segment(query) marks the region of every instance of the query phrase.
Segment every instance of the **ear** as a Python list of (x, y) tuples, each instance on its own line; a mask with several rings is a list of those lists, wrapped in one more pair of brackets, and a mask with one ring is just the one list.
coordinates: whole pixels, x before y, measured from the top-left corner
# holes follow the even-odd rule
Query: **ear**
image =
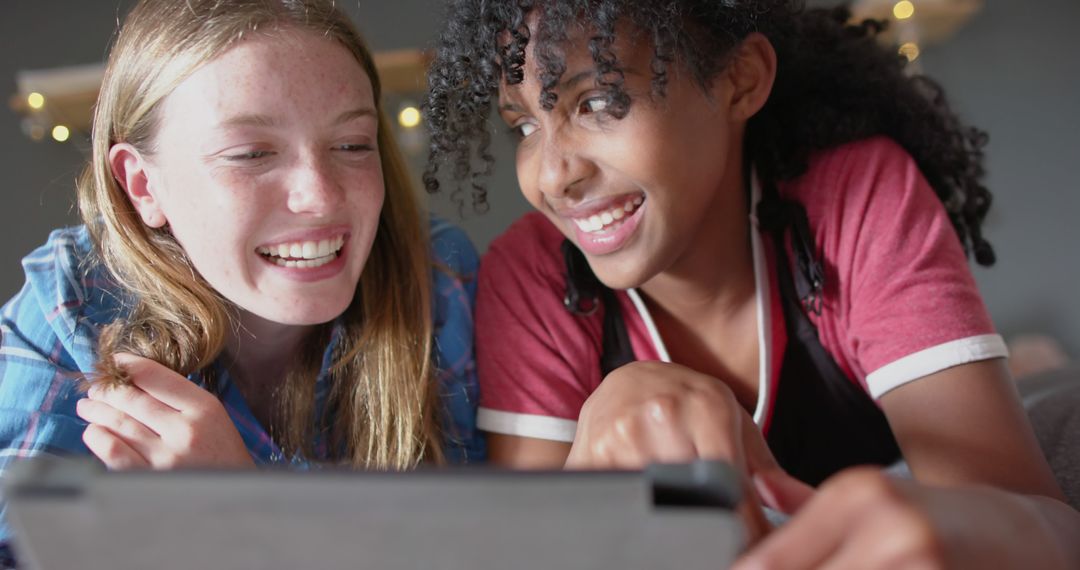
[(770, 95), (776, 77), (777, 63), (776, 52), (768, 39), (762, 33), (752, 33), (745, 38), (740, 45), (735, 48), (732, 58), (725, 71), (730, 88), (729, 108), (731, 120), (742, 121), (748, 120), (764, 106)]
[(146, 225), (152, 228), (160, 228), (166, 224), (167, 220), (159, 202), (153, 194), (150, 181), (149, 164), (135, 147), (127, 143), (118, 143), (111, 147), (109, 153), (109, 161), (113, 176), (125, 191), (128, 198)]

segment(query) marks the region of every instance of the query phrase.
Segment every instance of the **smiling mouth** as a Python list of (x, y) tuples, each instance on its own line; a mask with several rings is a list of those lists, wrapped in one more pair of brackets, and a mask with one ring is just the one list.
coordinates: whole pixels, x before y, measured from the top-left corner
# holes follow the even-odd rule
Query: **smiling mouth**
[(590, 234), (601, 234), (609, 232), (622, 225), (625, 219), (630, 218), (644, 202), (644, 196), (638, 195), (627, 198), (624, 202), (604, 211), (591, 215), (586, 218), (570, 218), (581, 231)]
[(295, 268), (310, 268), (319, 267), (333, 261), (339, 256), (345, 242), (345, 235), (317, 241), (291, 242), (259, 247), (255, 251), (270, 262), (282, 267)]

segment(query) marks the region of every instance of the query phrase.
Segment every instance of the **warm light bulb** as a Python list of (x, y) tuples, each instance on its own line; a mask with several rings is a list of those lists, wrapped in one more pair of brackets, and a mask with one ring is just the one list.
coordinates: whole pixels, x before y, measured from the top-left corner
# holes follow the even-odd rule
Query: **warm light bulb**
[(913, 42), (908, 42), (900, 46), (898, 51), (900, 55), (906, 57), (909, 62), (911, 62), (918, 58), (920, 54), (920, 50), (917, 44)]
[(406, 128), (413, 128), (420, 124), (421, 118), (420, 112), (416, 107), (408, 106), (401, 110), (398, 116), (399, 123)]
[(60, 142), (64, 142), (68, 140), (70, 136), (70, 131), (66, 126), (60, 125), (56, 125), (52, 130), (52, 136), (56, 141)]
[(903, 20), (911, 18), (913, 16), (915, 9), (914, 4), (908, 0), (903, 0), (894, 4), (893, 13), (898, 20)]
[(27, 100), (28, 105), (33, 109), (40, 109), (44, 106), (45, 100), (44, 96), (41, 93), (33, 92), (28, 95)]

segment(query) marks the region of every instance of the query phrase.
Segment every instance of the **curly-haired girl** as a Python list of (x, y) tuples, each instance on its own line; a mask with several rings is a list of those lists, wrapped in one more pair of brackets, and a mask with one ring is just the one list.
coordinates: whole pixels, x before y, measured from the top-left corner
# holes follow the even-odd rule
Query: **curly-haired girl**
[[(480, 178), (490, 168), (488, 116), (493, 106), (517, 137), (517, 173), (522, 192), (538, 212), (527, 215), (493, 243), (482, 264), (477, 315), (478, 360), (482, 391), (479, 425), (490, 433), (491, 459), (514, 466), (638, 467), (647, 462), (722, 457), (744, 470), (747, 495), (787, 511), (805, 502), (802, 512), (746, 560), (787, 568), (828, 565), (891, 566), (920, 562), (1066, 564), (1067, 535), (1080, 527), (1041, 455), (1004, 365), (1005, 347), (988, 317), (964, 256), (990, 266), (995, 257), (980, 228), (992, 200), (980, 181), (985, 134), (961, 124), (932, 80), (905, 75), (901, 59), (875, 42), (876, 22), (848, 26), (847, 10), (807, 10), (796, 0), (453, 0), (431, 75), (427, 115), (433, 134), (426, 185), (436, 190), (443, 165), (483, 205), (486, 191)], [(892, 463), (903, 456), (919, 483), (899, 483), (857, 465)], [(1040, 540), (989, 540), (1019, 523)], [(755, 533), (763, 528), (753, 499), (743, 509)], [(964, 488), (942, 493), (929, 485)], [(823, 486), (813, 496), (805, 483)]]

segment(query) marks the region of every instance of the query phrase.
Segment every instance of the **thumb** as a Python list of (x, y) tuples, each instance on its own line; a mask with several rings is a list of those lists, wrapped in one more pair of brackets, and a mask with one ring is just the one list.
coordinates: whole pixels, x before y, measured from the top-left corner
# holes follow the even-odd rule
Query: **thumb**
[(791, 515), (796, 512), (813, 497), (816, 492), (814, 488), (788, 474), (781, 469), (761, 470), (752, 476), (755, 488), (764, 503), (771, 508), (786, 514)]

